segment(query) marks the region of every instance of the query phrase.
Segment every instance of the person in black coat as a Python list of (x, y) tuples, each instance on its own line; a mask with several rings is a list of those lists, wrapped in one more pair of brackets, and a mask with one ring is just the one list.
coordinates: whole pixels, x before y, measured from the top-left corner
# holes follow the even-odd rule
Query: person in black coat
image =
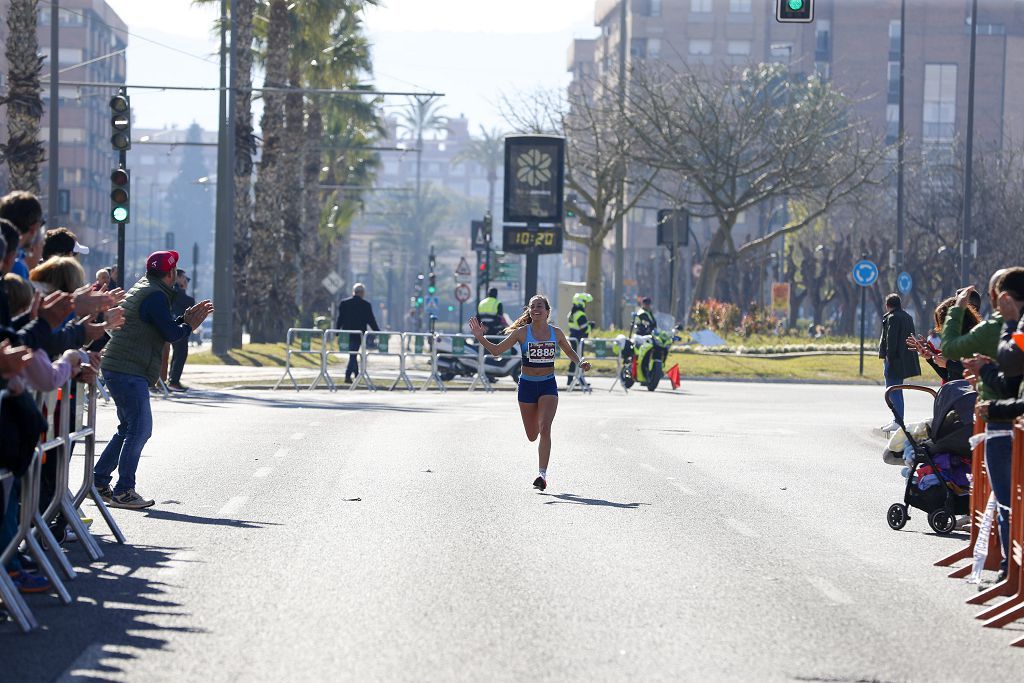
[[(335, 328), (341, 330), (364, 332), (368, 328), (374, 331), (380, 331), (370, 303), (365, 300), (365, 286), (361, 283), (356, 283), (353, 287), (351, 298), (343, 299), (339, 304)], [(349, 345), (350, 355), (345, 376), (345, 383), (351, 383), (353, 376), (357, 376), (359, 372), (358, 363), (358, 351), (361, 345), (362, 335), (349, 335)]]
[[(181, 375), (188, 356), (188, 345), (191, 335), (188, 335), (170, 344), (173, 353), (170, 366), (168, 389), (174, 391), (186, 391), (187, 387), (181, 386)], [(174, 290), (174, 298), (171, 305), (173, 317), (183, 316), (186, 310), (195, 305), (195, 299), (187, 294), (187, 290), (190, 279), (184, 269), (177, 269)]]
[[(879, 358), (883, 359), (885, 383), (887, 387), (904, 383), (906, 378), (917, 376), (921, 373), (918, 355), (907, 346), (907, 338), (916, 334), (913, 319), (902, 309), (901, 300), (898, 294), (892, 293), (885, 298), (886, 313), (882, 319), (882, 332), (879, 345)], [(892, 400), (897, 413), (902, 420), (904, 413), (904, 403), (901, 390), (893, 393)], [(895, 431), (898, 427), (894, 421), (882, 429), (885, 431)]]

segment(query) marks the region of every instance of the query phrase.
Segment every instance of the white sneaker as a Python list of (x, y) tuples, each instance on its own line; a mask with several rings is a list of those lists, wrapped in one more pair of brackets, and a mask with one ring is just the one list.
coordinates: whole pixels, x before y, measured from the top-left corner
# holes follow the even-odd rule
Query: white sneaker
[(894, 419), (893, 421), (879, 429), (883, 432), (888, 432), (886, 433), (894, 432), (901, 428), (899, 426)]

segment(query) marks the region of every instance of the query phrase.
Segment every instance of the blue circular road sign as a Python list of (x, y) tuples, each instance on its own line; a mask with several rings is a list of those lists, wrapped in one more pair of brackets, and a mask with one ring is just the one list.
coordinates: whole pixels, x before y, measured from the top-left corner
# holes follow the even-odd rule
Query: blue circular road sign
[(857, 285), (864, 287), (872, 285), (877, 280), (879, 272), (876, 264), (868, 260), (861, 260), (854, 265), (852, 272), (852, 276)]
[(911, 291), (913, 282), (911, 275), (906, 272), (901, 272), (897, 279), (897, 285), (898, 289), (901, 294), (907, 294)]

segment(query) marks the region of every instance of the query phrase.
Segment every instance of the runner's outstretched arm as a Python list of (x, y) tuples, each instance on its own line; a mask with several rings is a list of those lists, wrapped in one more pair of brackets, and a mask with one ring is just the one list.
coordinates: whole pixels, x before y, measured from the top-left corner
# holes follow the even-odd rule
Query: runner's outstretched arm
[(486, 329), (482, 323), (474, 315), (469, 321), (470, 331), (486, 350), (494, 356), (499, 356), (519, 342), (519, 330), (515, 330), (508, 335), (505, 339), (496, 344), (490, 341), (485, 338)]
[(581, 366), (584, 371), (589, 371), (591, 366), (590, 361), (581, 361), (578, 355), (569, 342), (560, 328), (556, 327), (554, 329), (559, 346), (562, 350), (569, 358), (571, 362)]

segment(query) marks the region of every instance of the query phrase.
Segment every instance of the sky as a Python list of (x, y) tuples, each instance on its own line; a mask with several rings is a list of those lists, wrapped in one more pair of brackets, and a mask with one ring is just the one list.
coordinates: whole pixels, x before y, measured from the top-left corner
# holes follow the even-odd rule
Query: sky
[[(373, 47), (374, 85), (384, 91), (443, 92), (444, 114), (467, 116), (472, 129), (503, 127), (498, 104), (501, 96), (567, 84), (566, 61), (568, 48), (574, 37), (593, 37), (596, 32), (593, 22), (595, 0), (383, 0), (383, 6), (367, 10), (365, 26)], [(211, 29), (220, 7), (194, 7), (190, 0), (160, 0), (160, 12), (151, 11), (155, 0), (106, 0), (130, 27), (127, 84), (214, 86), (218, 85), (217, 40)], [(208, 130), (217, 127), (217, 93), (160, 92), (136, 90), (131, 92), (136, 128), (186, 127), (195, 121)], [(400, 106), (402, 98), (387, 99), (385, 106)]]

